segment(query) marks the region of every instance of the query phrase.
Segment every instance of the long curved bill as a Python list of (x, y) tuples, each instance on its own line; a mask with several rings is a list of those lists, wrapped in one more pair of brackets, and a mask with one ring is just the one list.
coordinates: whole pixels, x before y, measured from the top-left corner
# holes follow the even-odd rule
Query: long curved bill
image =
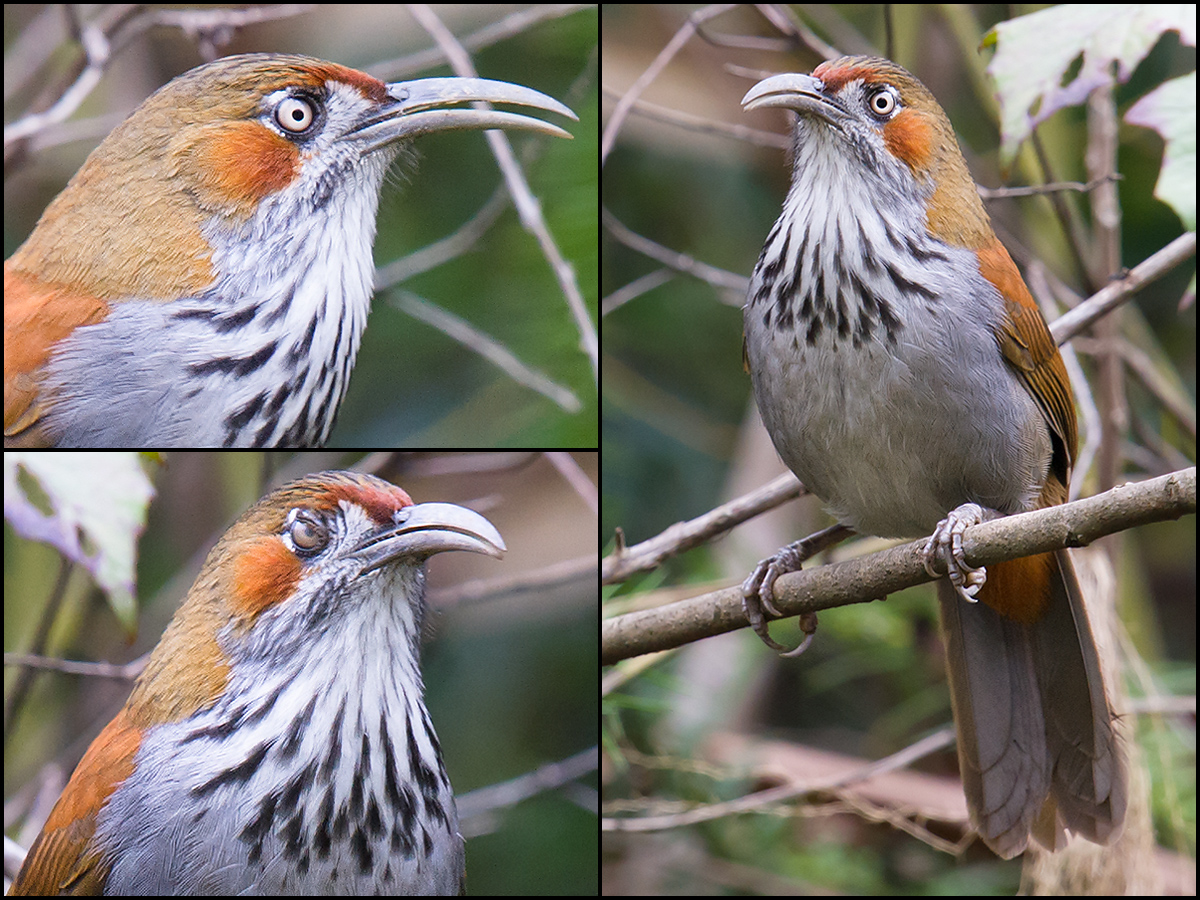
[(795, 108), (799, 105), (805, 108), (815, 102), (826, 102), (822, 91), (823, 85), (821, 81), (809, 75), (789, 73), (769, 77), (757, 83), (746, 93), (741, 102), (745, 111), (771, 107)]
[(505, 111), (483, 108), (455, 108), (455, 103), (484, 102), (522, 106), (552, 112), (576, 121), (578, 117), (565, 105), (543, 93), (516, 84), (479, 78), (442, 77), (387, 84), (388, 93), (392, 101), (356, 129), (356, 136), (366, 142), (368, 151), (392, 142), (431, 132), (454, 130), (510, 129), (532, 131), (570, 139), (572, 135), (558, 126), (534, 117)]
[(405, 507), (397, 512), (395, 523), (381, 528), (360, 546), (355, 553), (362, 558), (364, 573), (401, 559), (421, 560), (439, 552), (459, 550), (481, 553), (495, 557), (502, 557), (507, 548), (497, 529), (483, 516), (467, 508), (447, 503), (424, 503)]

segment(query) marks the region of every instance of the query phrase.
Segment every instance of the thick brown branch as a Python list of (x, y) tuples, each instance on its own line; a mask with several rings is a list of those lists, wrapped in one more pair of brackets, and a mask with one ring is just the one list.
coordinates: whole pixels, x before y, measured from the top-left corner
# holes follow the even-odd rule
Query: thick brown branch
[[(1196, 471), (1194, 467), (1142, 482), (1120, 486), (1095, 497), (984, 523), (969, 529), (963, 539), (967, 561), (975, 567), (1062, 548), (1086, 546), (1102, 536), (1153, 522), (1175, 519), (1196, 511)], [(792, 616), (885, 597), (889, 593), (932, 580), (922, 565), (921, 553), (925, 538), (867, 556), (782, 576), (776, 584), (774, 601), (782, 614)], [(667, 649), (748, 626), (742, 610), (740, 587), (735, 586), (653, 609), (634, 612), (605, 620), (602, 630), (602, 664), (608, 664), (646, 653)]]

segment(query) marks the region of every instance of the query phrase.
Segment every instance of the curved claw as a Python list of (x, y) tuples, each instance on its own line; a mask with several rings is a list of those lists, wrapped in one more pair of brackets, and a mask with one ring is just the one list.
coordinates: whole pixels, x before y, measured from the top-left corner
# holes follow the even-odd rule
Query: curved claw
[(828, 527), (782, 548), (773, 556), (760, 561), (752, 573), (742, 584), (743, 607), (747, 620), (756, 633), (765, 644), (786, 657), (793, 657), (805, 652), (818, 625), (816, 613), (800, 614), (799, 623), (806, 636), (799, 646), (790, 650), (774, 641), (768, 633), (765, 614), (780, 619), (784, 616), (773, 604), (775, 582), (781, 575), (800, 570), (804, 562), (815, 554), (832, 546), (854, 533), (850, 527), (839, 523)]
[(982, 567), (973, 567), (966, 562), (963, 547), (963, 535), (968, 528), (990, 518), (987, 510), (975, 503), (966, 503), (949, 512), (946, 518), (940, 521), (923, 549), (924, 567), (931, 576), (940, 577), (933, 567), (933, 560), (940, 557), (945, 564), (950, 581), (960, 596), (969, 602), (976, 602), (976, 596), (986, 581), (986, 569)]
[(801, 616), (801, 625), (807, 636), (797, 648), (789, 649), (775, 641), (769, 634), (766, 616), (782, 619), (783, 615), (774, 605), (773, 600), (775, 582), (783, 574), (800, 570), (807, 556), (794, 544), (783, 548), (774, 555), (760, 561), (751, 574), (742, 584), (742, 606), (748, 622), (762, 642), (785, 658), (799, 656), (809, 646), (816, 628), (816, 616), (812, 614)]

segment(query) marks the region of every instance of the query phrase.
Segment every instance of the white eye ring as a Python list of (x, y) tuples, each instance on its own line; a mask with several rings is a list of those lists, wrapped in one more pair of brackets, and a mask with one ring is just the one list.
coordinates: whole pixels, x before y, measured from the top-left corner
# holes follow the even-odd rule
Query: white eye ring
[(292, 96), (282, 100), (275, 109), (275, 119), (278, 125), (286, 131), (296, 134), (306, 131), (313, 124), (315, 113), (312, 102), (304, 98)]
[(290, 511), (287, 522), (287, 534), (296, 552), (302, 555), (312, 555), (325, 549), (329, 542), (330, 537), (327, 526), (310, 512), (297, 508)]
[(872, 113), (877, 116), (884, 117), (889, 115), (896, 109), (897, 103), (897, 99), (891, 90), (883, 89), (871, 95), (868, 99), (868, 105)]

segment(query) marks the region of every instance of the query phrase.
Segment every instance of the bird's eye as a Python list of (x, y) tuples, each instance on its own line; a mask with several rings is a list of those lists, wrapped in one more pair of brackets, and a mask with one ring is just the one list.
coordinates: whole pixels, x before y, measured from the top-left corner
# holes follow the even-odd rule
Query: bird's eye
[(291, 96), (282, 100), (275, 109), (275, 118), (280, 127), (286, 131), (295, 134), (302, 133), (312, 125), (315, 115), (313, 104), (310, 100), (302, 97)]
[(295, 510), (288, 526), (288, 535), (297, 551), (305, 555), (312, 555), (319, 552), (325, 548), (329, 540), (328, 528), (322, 521), (308, 513)]
[(891, 114), (895, 109), (897, 105), (897, 100), (893, 93), (889, 90), (883, 89), (872, 94), (868, 99), (868, 104), (871, 112), (875, 115), (881, 117), (885, 117)]

